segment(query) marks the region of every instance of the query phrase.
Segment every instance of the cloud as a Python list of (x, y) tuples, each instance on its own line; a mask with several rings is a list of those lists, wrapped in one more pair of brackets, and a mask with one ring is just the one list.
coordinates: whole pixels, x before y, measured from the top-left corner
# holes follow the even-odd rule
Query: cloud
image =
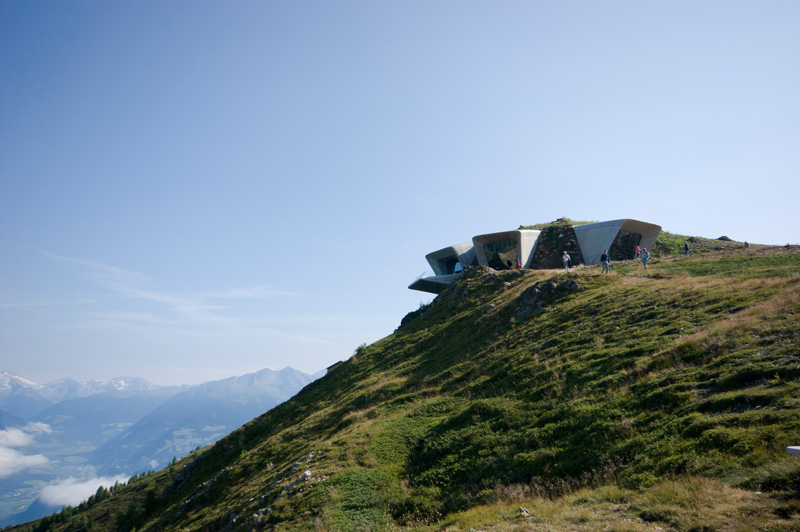
[(130, 282), (141, 282), (150, 279), (142, 274), (135, 272), (89, 260), (77, 258), (65, 257), (45, 251), (40, 251), (40, 253), (50, 258), (64, 262), (74, 263), (82, 266), (90, 270), (95, 276), (100, 275), (107, 279), (124, 279)]
[[(82, 299), (69, 302), (57, 301), (32, 301), (17, 303), (0, 303), (0, 309), (12, 309), (30, 313), (52, 319), (57, 318), (57, 308), (71, 305), (80, 304), (95, 303), (97, 300), (85, 299)], [(52, 309), (51, 311), (45, 312), (38, 310), (39, 308)]]
[(44, 466), (48, 463), (47, 458), (41, 455), (25, 455), (14, 449), (6, 447), (0, 447), (0, 478), (6, 478), (14, 474), (27, 469)]
[(42, 316), (49, 317), (51, 316), (47, 315), (49, 314), (30, 308), (35, 305), (16, 304), (8, 303), (3, 303), (5, 304), (0, 304), (0, 308), (6, 308), (25, 311)]
[(48, 459), (41, 455), (25, 455), (14, 448), (31, 446), (34, 442), (36, 434), (44, 434), (52, 432), (49, 426), (43, 423), (30, 423), (22, 428), (13, 428), (0, 430), (0, 478), (5, 478), (24, 470), (31, 468), (44, 466), (48, 463)]
[(268, 285), (260, 285), (252, 287), (230, 289), (226, 290), (203, 292), (198, 295), (204, 298), (215, 299), (245, 298), (254, 299), (260, 299), (276, 297), (290, 297), (296, 295), (296, 293), (287, 291), (275, 290), (270, 289)]
[(26, 430), (25, 431), (37, 434), (49, 434), (53, 432), (49, 425), (45, 423), (39, 422), (31, 422), (22, 430)]
[(0, 447), (25, 447), (33, 443), (34, 439), (33, 436), (18, 428), (12, 428), (0, 431)]
[(15, 447), (25, 447), (34, 443), (34, 434), (51, 433), (52, 431), (48, 424), (38, 422), (36, 423), (30, 423), (22, 428), (13, 428), (0, 430), (0, 447), (4, 447), (8, 448)]
[(201, 291), (185, 293), (173, 293), (147, 288), (154, 280), (143, 274), (90, 260), (61, 256), (45, 251), (39, 251), (45, 256), (55, 260), (81, 266), (89, 278), (112, 294), (126, 298), (146, 301), (160, 305), (172, 314), (169, 318), (138, 312), (118, 311), (88, 316), (96, 322), (160, 325), (175, 325), (174, 319), (180, 320), (185, 324), (206, 326), (211, 325), (230, 326), (240, 324), (241, 320), (223, 315), (225, 310), (230, 310), (229, 306), (220, 305), (215, 302), (222, 300), (265, 299), (294, 296), (292, 292), (273, 290), (267, 285), (209, 291)]
[(117, 476), (115, 477), (96, 477), (85, 480), (81, 480), (71, 477), (57, 482), (47, 486), (42, 489), (39, 495), (39, 500), (46, 504), (53, 506), (75, 506), (79, 504), (90, 496), (95, 494), (97, 490), (100, 486), (111, 487), (117, 482), (123, 483), (127, 480), (127, 476)]
[(114, 311), (107, 311), (103, 312), (93, 312), (84, 314), (89, 318), (101, 322), (105, 321), (116, 322), (127, 322), (143, 324), (158, 325), (176, 325), (177, 321), (162, 318), (150, 314), (138, 312)]

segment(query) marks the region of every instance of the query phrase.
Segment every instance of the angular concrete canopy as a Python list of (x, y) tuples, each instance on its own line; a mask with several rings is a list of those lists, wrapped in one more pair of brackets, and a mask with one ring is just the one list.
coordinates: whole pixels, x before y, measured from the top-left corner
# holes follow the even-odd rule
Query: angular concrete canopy
[(586, 265), (596, 264), (600, 262), (600, 257), (604, 250), (610, 250), (618, 236), (623, 232), (639, 235), (638, 245), (643, 248), (652, 248), (661, 230), (661, 226), (631, 219), (621, 219), (575, 226), (574, 231)]
[(486, 254), (485, 246), (489, 244), (505, 242), (516, 242), (516, 255), (515, 259), (520, 261), (523, 268), (529, 267), (535, 251), (537, 241), (541, 231), (537, 230), (513, 230), (509, 231), (480, 235), (476, 236), (472, 239), (479, 264), (483, 266), (490, 266)]
[(450, 246), (430, 253), (426, 255), (426, 259), (437, 276), (446, 275), (450, 275), (456, 273), (457, 265), (461, 264), (461, 269), (476, 264), (476, 254), (472, 242)]
[(437, 294), (441, 293), (446, 288), (457, 280), (462, 275), (460, 272), (456, 274), (444, 275), (438, 275), (418, 278), (416, 281), (409, 285), (409, 289), (417, 290)]

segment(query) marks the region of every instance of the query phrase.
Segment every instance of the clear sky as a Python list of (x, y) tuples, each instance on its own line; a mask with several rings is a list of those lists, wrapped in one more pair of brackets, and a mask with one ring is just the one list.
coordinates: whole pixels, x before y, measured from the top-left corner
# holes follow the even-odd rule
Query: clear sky
[(61, 377), (104, 380), (116, 376), (142, 376), (159, 384), (192, 383), (289, 365), (310, 374), (349, 356), (357, 346), (390, 334), (404, 315), (432, 297), (406, 288), (427, 267), (424, 254), (475, 236), (568, 216), (579, 221), (633, 218), (660, 224), (669, 232), (772, 244), (799, 243), (800, 148), (800, 2), (794, 1), (433, 1), (45, 1), (0, 1), (0, 368), (42, 383)]

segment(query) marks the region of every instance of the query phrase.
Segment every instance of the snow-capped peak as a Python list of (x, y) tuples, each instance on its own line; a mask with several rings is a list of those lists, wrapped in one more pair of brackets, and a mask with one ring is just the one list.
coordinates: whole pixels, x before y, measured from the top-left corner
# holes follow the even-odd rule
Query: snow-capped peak
[(43, 386), (34, 382), (4, 371), (5, 372), (0, 373), (0, 394), (6, 395), (13, 392), (13, 391), (21, 388), (25, 388), (39, 391)]

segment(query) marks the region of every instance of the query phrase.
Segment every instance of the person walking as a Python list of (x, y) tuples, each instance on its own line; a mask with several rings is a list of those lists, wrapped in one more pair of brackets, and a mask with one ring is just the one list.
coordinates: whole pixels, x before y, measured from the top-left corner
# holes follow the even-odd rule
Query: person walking
[(685, 241), (684, 244), (684, 249), (685, 255), (689, 255), (690, 249), (688, 242), (689, 241)]
[(643, 248), (643, 250), (641, 256), (641, 260), (643, 264), (645, 269), (648, 269), (648, 264), (647, 264), (650, 257), (650, 255), (646, 248)]
[(564, 266), (566, 272), (569, 272), (570, 263), (571, 259), (567, 251), (563, 251), (562, 259)]
[(639, 245), (637, 245), (635, 249), (635, 254), (634, 258), (638, 258), (639, 257), (641, 253), (641, 249)]
[(604, 251), (600, 258), (602, 266), (602, 273), (609, 273), (609, 259), (608, 252), (609, 251), (605, 250)]

